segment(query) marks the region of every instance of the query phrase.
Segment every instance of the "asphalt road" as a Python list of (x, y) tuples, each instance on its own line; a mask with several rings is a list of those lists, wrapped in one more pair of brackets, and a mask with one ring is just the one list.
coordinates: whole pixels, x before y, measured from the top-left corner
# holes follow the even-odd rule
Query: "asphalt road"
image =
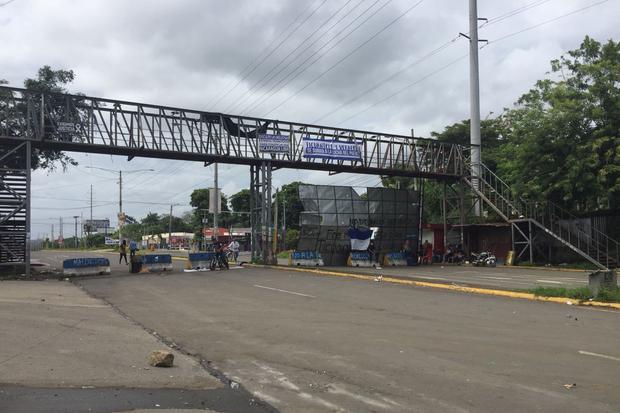
[(330, 270), (341, 271), (352, 271), (361, 273), (409, 278), (423, 281), (445, 283), (456, 283), (462, 285), (502, 289), (519, 290), (531, 289), (538, 287), (564, 287), (571, 288), (588, 286), (588, 277), (586, 271), (555, 270), (521, 267), (481, 267), (434, 264), (412, 267), (385, 267), (380, 269), (370, 268), (330, 267)]
[(533, 411), (556, 412), (620, 412), (620, 375), (620, 313), (565, 305), (478, 295), (259, 268), (246, 268), (238, 271), (102, 277), (76, 281), (94, 296), (103, 298), (134, 320), (173, 341), (191, 353), (199, 354), (230, 378), (239, 382), (257, 397), (286, 412), (315, 411), (345, 411), (514, 412)]
[[(541, 286), (550, 287), (567, 287), (571, 288), (587, 286), (588, 280), (586, 271), (558, 271), (519, 267), (501, 267), (491, 268), (434, 264), (414, 267), (386, 267), (379, 269), (371, 268), (327, 267), (329, 270), (409, 278), (422, 281), (445, 283), (455, 283), (462, 285), (491, 288), (517, 290), (525, 290)], [(112, 274), (125, 274), (129, 273), (128, 265), (118, 263), (118, 254), (101, 252), (47, 251), (38, 251), (33, 253), (33, 259), (47, 264), (54, 268), (62, 270), (62, 261), (69, 258), (82, 257), (105, 257), (110, 259)], [(178, 256), (173, 258), (173, 265), (176, 271), (183, 271), (184, 261)], [(248, 253), (242, 253), (240, 260), (249, 261)], [(175, 251), (175, 254), (182, 255), (187, 253)], [(282, 264), (288, 260), (281, 260)]]

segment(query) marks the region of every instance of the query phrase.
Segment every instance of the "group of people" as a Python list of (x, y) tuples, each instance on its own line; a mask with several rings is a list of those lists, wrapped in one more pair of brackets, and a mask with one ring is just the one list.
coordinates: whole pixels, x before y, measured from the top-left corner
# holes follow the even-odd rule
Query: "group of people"
[[(126, 265), (128, 265), (127, 254), (128, 245), (127, 244), (127, 240), (123, 239), (120, 245), (119, 246), (119, 251), (120, 255), (119, 260), (119, 264), (121, 264), (123, 259), (125, 260)], [(136, 242), (133, 240), (129, 241), (130, 259), (133, 258), (138, 250), (138, 246)]]
[(433, 249), (432, 243), (431, 245), (426, 239), (420, 247), (419, 254), (419, 260), (420, 264), (442, 263), (462, 263), (465, 259), (465, 254), (461, 244), (456, 244), (448, 243), (444, 252), (440, 249)]

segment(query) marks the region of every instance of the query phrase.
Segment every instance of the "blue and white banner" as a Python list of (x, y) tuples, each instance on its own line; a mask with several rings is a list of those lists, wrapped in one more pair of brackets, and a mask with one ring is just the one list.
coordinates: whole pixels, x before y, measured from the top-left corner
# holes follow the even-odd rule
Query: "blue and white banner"
[(303, 144), (303, 158), (318, 158), (327, 159), (362, 161), (360, 146), (356, 143), (352, 142), (345, 142), (333, 140), (324, 140), (305, 138), (302, 140)]
[(258, 134), (258, 140), (259, 152), (264, 153), (290, 153), (290, 137), (286, 135), (260, 134)]
[(351, 244), (351, 250), (356, 251), (365, 251), (368, 249), (373, 231), (369, 229), (362, 229), (352, 228), (348, 230), (348, 234), (350, 238)]

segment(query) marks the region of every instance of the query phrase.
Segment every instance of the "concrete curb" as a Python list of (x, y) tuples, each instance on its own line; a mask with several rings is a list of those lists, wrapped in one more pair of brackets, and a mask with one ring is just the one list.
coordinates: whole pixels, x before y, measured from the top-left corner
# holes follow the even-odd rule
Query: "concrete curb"
[[(563, 304), (608, 308), (620, 310), (620, 303), (610, 303), (594, 301), (584, 301), (561, 297), (549, 297), (539, 296), (529, 293), (515, 291), (461, 286), (456, 285), (403, 279), (386, 276), (382, 276), (381, 281), (395, 284), (415, 286), (478, 294), (514, 298), (525, 299), (535, 301), (553, 302)], [(333, 276), (357, 279), (368, 281), (374, 281), (377, 276), (354, 273), (349, 273), (308, 268), (288, 267), (266, 265), (248, 264), (246, 266), (261, 268), (269, 268), (287, 271), (292, 271), (308, 273), (327, 276)]]
[(553, 271), (560, 272), (577, 272), (581, 273), (595, 271), (593, 270), (580, 269), (570, 268), (544, 267), (536, 266), (509, 266), (503, 265), (496, 268), (508, 269), (521, 270), (526, 270), (530, 269), (537, 270)]

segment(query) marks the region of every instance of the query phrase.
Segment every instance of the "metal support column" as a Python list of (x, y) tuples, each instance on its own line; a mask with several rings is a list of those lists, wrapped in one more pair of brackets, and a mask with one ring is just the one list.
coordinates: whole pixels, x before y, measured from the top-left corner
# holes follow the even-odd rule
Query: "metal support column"
[(252, 253), (252, 260), (261, 262), (266, 264), (275, 262), (270, 238), (272, 217), (271, 186), (272, 167), (270, 162), (264, 161), (257, 165), (251, 165), (250, 199), (251, 207), (251, 217), (252, 237), (251, 241)]

